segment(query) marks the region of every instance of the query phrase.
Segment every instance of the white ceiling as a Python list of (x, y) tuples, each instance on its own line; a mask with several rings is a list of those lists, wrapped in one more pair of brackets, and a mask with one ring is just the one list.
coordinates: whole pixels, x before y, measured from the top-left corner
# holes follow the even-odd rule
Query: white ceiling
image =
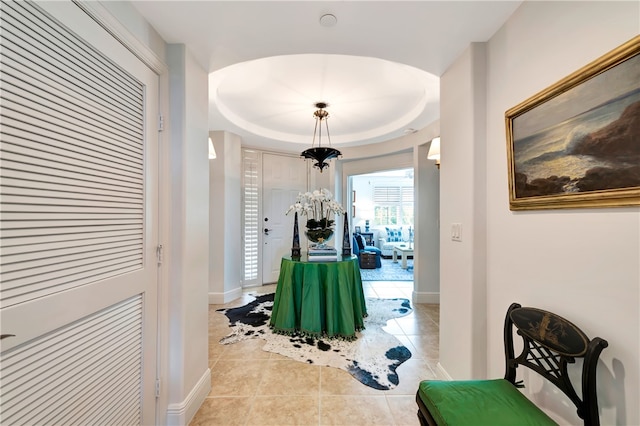
[[(200, 64), (210, 72), (209, 130), (226, 130), (240, 135), (246, 145), (262, 148), (297, 151), (312, 144), (315, 102), (328, 102), (330, 141), (334, 147), (361, 145), (388, 140), (422, 128), (439, 118), (439, 77), (471, 42), (487, 41), (522, 2), (518, 1), (166, 1), (133, 1), (133, 5), (153, 26), (166, 42), (185, 44)], [(337, 18), (336, 25), (328, 27), (320, 24), (320, 16), (331, 14)]]

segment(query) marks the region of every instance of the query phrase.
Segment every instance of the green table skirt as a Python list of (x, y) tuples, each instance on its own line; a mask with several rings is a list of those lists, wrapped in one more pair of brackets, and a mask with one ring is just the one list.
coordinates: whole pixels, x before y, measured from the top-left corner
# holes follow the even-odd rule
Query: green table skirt
[(311, 262), (295, 260), (286, 257), (282, 259), (280, 273), (276, 291), (270, 325), (275, 332), (287, 334), (298, 334), (335, 338), (356, 339), (355, 332), (364, 329), (363, 320), (367, 313), (359, 266), (356, 257), (349, 256), (342, 260), (331, 262)]

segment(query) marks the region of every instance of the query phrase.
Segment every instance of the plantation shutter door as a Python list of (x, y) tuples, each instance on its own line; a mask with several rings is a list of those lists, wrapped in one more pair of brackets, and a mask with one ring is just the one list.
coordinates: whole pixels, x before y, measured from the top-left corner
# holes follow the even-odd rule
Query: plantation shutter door
[(253, 150), (243, 149), (242, 153), (243, 157), (243, 239), (244, 243), (243, 248), (243, 286), (258, 285), (259, 269), (259, 244), (260, 240), (259, 195), (260, 184), (259, 165), (259, 155), (257, 151)]
[(157, 133), (156, 129), (158, 77), (73, 2), (2, 2), (0, 55), (0, 326), (3, 337), (0, 346), (0, 424), (152, 424), (155, 419), (155, 395), (157, 320), (157, 265), (154, 252), (157, 244)]

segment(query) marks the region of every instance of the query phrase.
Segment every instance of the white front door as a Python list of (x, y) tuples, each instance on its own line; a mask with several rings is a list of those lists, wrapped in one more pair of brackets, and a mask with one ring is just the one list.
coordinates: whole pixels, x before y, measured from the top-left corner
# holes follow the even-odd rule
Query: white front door
[[(262, 260), (262, 284), (277, 282), (279, 274), (282, 255), (291, 255), (294, 216), (285, 214), (290, 205), (294, 203), (299, 192), (305, 192), (307, 188), (307, 166), (305, 161), (298, 157), (293, 157), (264, 153), (263, 158), (263, 184), (262, 199), (263, 203), (262, 238)], [(306, 247), (306, 238), (304, 234), (304, 218), (299, 218), (299, 227), (302, 247)]]
[(72, 2), (2, 2), (3, 64), (0, 86), (3, 96), (0, 117), (1, 134), (0, 229), (0, 309), (2, 397), (0, 403), (3, 424), (154, 424), (157, 323), (157, 228), (158, 224), (157, 159), (158, 76)]

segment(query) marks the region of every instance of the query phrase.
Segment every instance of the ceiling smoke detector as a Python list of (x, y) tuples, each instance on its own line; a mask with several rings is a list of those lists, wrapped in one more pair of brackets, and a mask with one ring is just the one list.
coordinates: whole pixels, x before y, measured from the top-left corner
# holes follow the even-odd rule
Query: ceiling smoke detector
[(331, 14), (325, 14), (320, 17), (320, 24), (325, 27), (332, 27), (336, 25), (337, 23), (337, 19), (335, 15)]

